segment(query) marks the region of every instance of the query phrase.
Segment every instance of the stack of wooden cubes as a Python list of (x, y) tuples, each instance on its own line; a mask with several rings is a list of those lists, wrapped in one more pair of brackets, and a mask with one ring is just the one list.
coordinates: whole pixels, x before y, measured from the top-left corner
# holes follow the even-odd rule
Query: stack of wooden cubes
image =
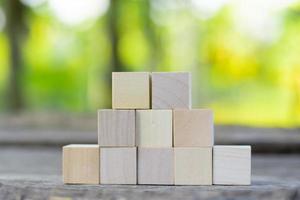
[(98, 145), (70, 145), (63, 147), (63, 177), (64, 183), (71, 184), (148, 184), (171, 185), (249, 185), (251, 181), (251, 146), (214, 146), (214, 135), (213, 112), (209, 109), (191, 109), (191, 74), (187, 72), (155, 72), (151, 73), (143, 72), (113, 72), (112, 77), (112, 109), (98, 110)]

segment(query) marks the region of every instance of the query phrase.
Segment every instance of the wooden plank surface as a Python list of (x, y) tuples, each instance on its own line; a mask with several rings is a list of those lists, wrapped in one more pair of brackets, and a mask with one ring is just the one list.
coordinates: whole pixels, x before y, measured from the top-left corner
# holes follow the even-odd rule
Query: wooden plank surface
[(137, 151), (136, 147), (129, 147), (125, 148), (101, 148), (100, 151), (100, 183), (103, 184), (137, 184)]
[(138, 148), (138, 184), (148, 184), (169, 185), (173, 185), (174, 183), (174, 153), (173, 148)]
[(188, 72), (153, 72), (151, 76), (152, 84), (152, 109), (170, 109), (183, 108), (187, 109), (191, 108), (191, 74)]
[(146, 72), (112, 72), (112, 109), (149, 109), (150, 107), (150, 73)]
[(63, 147), (63, 182), (66, 184), (99, 184), (99, 175), (100, 171), (99, 162), (99, 145), (68, 145)]
[(112, 110), (106, 109), (108, 110), (98, 110), (98, 144), (102, 147), (120, 147), (135, 146), (135, 110)]
[(214, 143), (214, 133), (213, 114), (212, 110), (208, 109), (195, 109), (189, 110), (183, 109), (173, 110), (173, 115), (174, 147), (212, 147)]
[(251, 185), (251, 146), (227, 146), (219, 145), (213, 147), (213, 184), (220, 185)]
[(136, 110), (136, 129), (137, 145), (140, 147), (172, 147), (172, 110)]
[(196, 147), (198, 148), (193, 147), (189, 148), (185, 147), (176, 147), (174, 149), (175, 171), (175, 185), (212, 185), (212, 147)]

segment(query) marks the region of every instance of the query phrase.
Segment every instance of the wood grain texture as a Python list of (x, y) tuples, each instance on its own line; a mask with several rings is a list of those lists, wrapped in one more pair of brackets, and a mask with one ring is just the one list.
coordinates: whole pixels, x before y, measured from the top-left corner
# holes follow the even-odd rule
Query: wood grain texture
[(150, 73), (146, 72), (112, 72), (112, 109), (149, 109), (150, 107)]
[(188, 72), (153, 72), (151, 76), (152, 86), (152, 109), (175, 109), (179, 108), (190, 109), (191, 107), (191, 74)]
[(125, 148), (101, 148), (100, 151), (101, 156), (100, 157), (100, 183), (103, 184), (137, 184), (137, 151), (136, 147), (129, 147)]
[(140, 147), (172, 147), (172, 110), (136, 110), (136, 129), (137, 145)]
[(194, 109), (190, 110), (181, 109), (173, 111), (173, 120), (174, 142), (174, 147), (212, 147), (214, 143), (214, 133), (213, 114), (212, 110), (208, 109)]
[(63, 182), (66, 184), (99, 184), (99, 175), (100, 171), (99, 162), (99, 145), (68, 145), (63, 147)]
[(98, 110), (98, 144), (102, 147), (122, 147), (135, 146), (135, 110)]
[(174, 153), (173, 148), (138, 148), (138, 184), (153, 184), (166, 185), (170, 185), (174, 184)]
[(199, 147), (195, 148), (176, 147), (174, 149), (175, 171), (175, 185), (212, 185), (212, 147)]
[(213, 184), (220, 185), (251, 185), (251, 146), (225, 146), (219, 145), (221, 146), (213, 146)]

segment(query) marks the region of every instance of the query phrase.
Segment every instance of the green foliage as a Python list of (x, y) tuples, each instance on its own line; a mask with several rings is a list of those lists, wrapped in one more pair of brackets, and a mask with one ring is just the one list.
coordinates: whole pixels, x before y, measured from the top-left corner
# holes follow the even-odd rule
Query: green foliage
[[(298, 126), (300, 122), (300, 14), (300, 5), (295, 5), (285, 9), (282, 15), (282, 29), (277, 38), (270, 42), (262, 41), (243, 32), (237, 27), (233, 9), (230, 5), (226, 5), (211, 17), (206, 19), (200, 18), (194, 13), (192, 8), (184, 4), (163, 7), (164, 2), (159, 10), (147, 0), (143, 1), (119, 1), (115, 10), (118, 40), (117, 55), (125, 70), (138, 71), (158, 70), (163, 71), (193, 71), (193, 83), (194, 107), (210, 107), (214, 109), (216, 122), (222, 124), (240, 124), (266, 126)], [(49, 110), (75, 112), (94, 112), (99, 108), (110, 106), (110, 73), (112, 53), (112, 44), (108, 29), (109, 20), (107, 15), (75, 26), (70, 26), (62, 23), (53, 14), (45, 3), (39, 7), (33, 8), (27, 7), (26, 18), (28, 28), (24, 44), (22, 48), (24, 65), (22, 85), (25, 95), (26, 110), (33, 111), (45, 111)], [(0, 106), (2, 110), (6, 107), (5, 100), (9, 74), (9, 46), (5, 33), (1, 32), (0, 37)]]
[(5, 107), (6, 96), (7, 92), (5, 87), (6, 87), (8, 80), (9, 72), (8, 51), (9, 49), (7, 39), (3, 33), (0, 33), (0, 110), (3, 110)]

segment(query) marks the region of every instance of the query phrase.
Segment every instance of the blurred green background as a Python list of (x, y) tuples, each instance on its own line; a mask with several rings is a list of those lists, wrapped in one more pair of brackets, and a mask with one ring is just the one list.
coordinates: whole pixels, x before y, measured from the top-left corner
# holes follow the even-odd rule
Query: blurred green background
[(293, 0), (237, 1), (223, 0), (208, 1), (188, 0), (61, 0), (0, 0), (0, 109), (1, 113), (36, 112), (95, 113), (97, 108), (111, 108), (111, 71), (191, 71), (193, 78), (193, 107), (209, 107), (215, 110), (215, 121), (219, 124), (237, 124), (255, 126), (295, 127), (300, 125), (300, 2)]

